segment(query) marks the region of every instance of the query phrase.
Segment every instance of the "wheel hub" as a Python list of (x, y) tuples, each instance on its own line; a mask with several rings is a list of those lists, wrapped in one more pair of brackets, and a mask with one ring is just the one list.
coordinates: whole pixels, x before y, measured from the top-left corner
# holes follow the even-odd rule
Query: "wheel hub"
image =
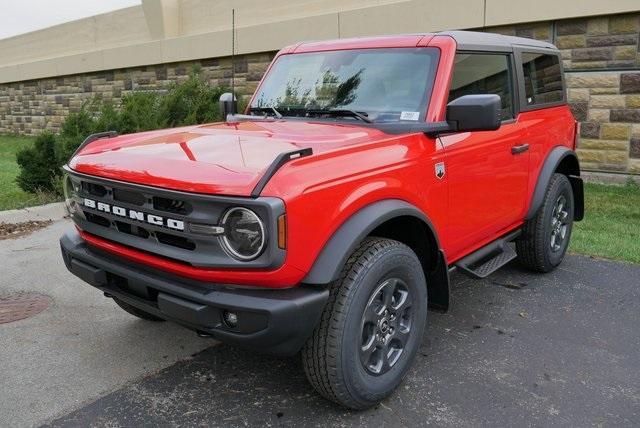
[(567, 201), (565, 195), (560, 195), (555, 203), (551, 218), (551, 230), (550, 245), (553, 252), (559, 252), (563, 247), (567, 236), (569, 214)]
[(382, 318), (378, 323), (378, 329), (380, 333), (385, 334), (389, 331), (390, 327), (390, 323), (388, 319), (386, 318)]
[(360, 349), (360, 358), (363, 366), (370, 374), (379, 375), (384, 374), (394, 366), (403, 352), (411, 330), (411, 313), (412, 299), (406, 283), (399, 279), (393, 278), (384, 281), (374, 290), (365, 308), (362, 319), (362, 341)]

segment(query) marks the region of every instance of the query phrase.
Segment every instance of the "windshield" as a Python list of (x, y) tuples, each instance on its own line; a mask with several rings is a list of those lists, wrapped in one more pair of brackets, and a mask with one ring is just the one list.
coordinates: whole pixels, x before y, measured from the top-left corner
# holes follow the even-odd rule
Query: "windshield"
[(280, 116), (314, 116), (319, 117), (332, 116), (353, 120), (378, 121), (423, 121), (437, 63), (437, 50), (430, 48), (393, 48), (389, 49), (365, 49), (319, 52), (284, 55), (278, 58), (256, 94), (250, 107), (250, 112)]

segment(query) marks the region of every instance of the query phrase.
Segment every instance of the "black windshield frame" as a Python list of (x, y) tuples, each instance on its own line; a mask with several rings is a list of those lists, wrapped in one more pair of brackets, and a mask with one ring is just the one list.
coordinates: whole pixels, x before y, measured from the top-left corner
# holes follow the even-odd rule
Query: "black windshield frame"
[[(420, 101), (417, 110), (419, 114), (418, 119), (403, 120), (399, 117), (394, 120), (376, 120), (370, 125), (383, 124), (404, 123), (409, 124), (424, 123), (434, 87), (435, 78), (440, 58), (440, 50), (433, 47), (395, 47), (393, 48), (368, 48), (350, 49), (349, 52), (366, 53), (396, 54), (400, 50), (407, 52), (430, 57), (423, 76), (415, 76), (415, 79), (422, 79), (418, 84), (425, 86), (421, 89), (422, 95), (416, 98)], [(263, 109), (271, 104), (258, 104), (258, 101), (263, 93), (265, 86), (269, 81), (269, 77), (283, 59), (297, 56), (326, 55), (335, 52), (345, 53), (345, 50), (325, 51), (283, 54), (277, 57), (255, 92), (245, 112), (249, 115), (252, 107)], [(297, 107), (298, 112), (290, 114), (287, 109), (280, 105), (274, 105), (284, 116), (280, 120), (308, 118), (308, 119), (355, 124), (365, 124), (356, 118), (347, 116), (331, 117), (314, 115), (302, 116)], [(399, 109), (396, 113), (384, 112), (389, 115), (400, 113)]]

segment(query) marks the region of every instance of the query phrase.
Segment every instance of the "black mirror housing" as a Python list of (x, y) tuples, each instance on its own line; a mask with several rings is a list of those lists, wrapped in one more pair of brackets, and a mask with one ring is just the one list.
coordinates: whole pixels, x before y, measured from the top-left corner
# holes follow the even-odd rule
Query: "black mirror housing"
[(472, 131), (495, 130), (499, 128), (501, 124), (501, 99), (499, 95), (491, 94), (475, 94), (460, 97), (450, 102), (447, 107), (446, 119), (454, 131)]
[(229, 115), (235, 115), (237, 112), (237, 102), (236, 98), (234, 94), (230, 92), (226, 92), (221, 95), (219, 99), (219, 105), (220, 113), (225, 121)]

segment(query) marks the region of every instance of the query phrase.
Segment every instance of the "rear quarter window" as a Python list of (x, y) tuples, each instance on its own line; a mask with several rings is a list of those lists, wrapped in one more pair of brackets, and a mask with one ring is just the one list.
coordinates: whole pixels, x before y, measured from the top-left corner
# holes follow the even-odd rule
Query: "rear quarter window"
[(525, 106), (533, 106), (561, 102), (564, 98), (564, 92), (559, 57), (556, 55), (537, 53), (523, 52), (521, 56), (522, 62), (524, 80), (525, 98)]

